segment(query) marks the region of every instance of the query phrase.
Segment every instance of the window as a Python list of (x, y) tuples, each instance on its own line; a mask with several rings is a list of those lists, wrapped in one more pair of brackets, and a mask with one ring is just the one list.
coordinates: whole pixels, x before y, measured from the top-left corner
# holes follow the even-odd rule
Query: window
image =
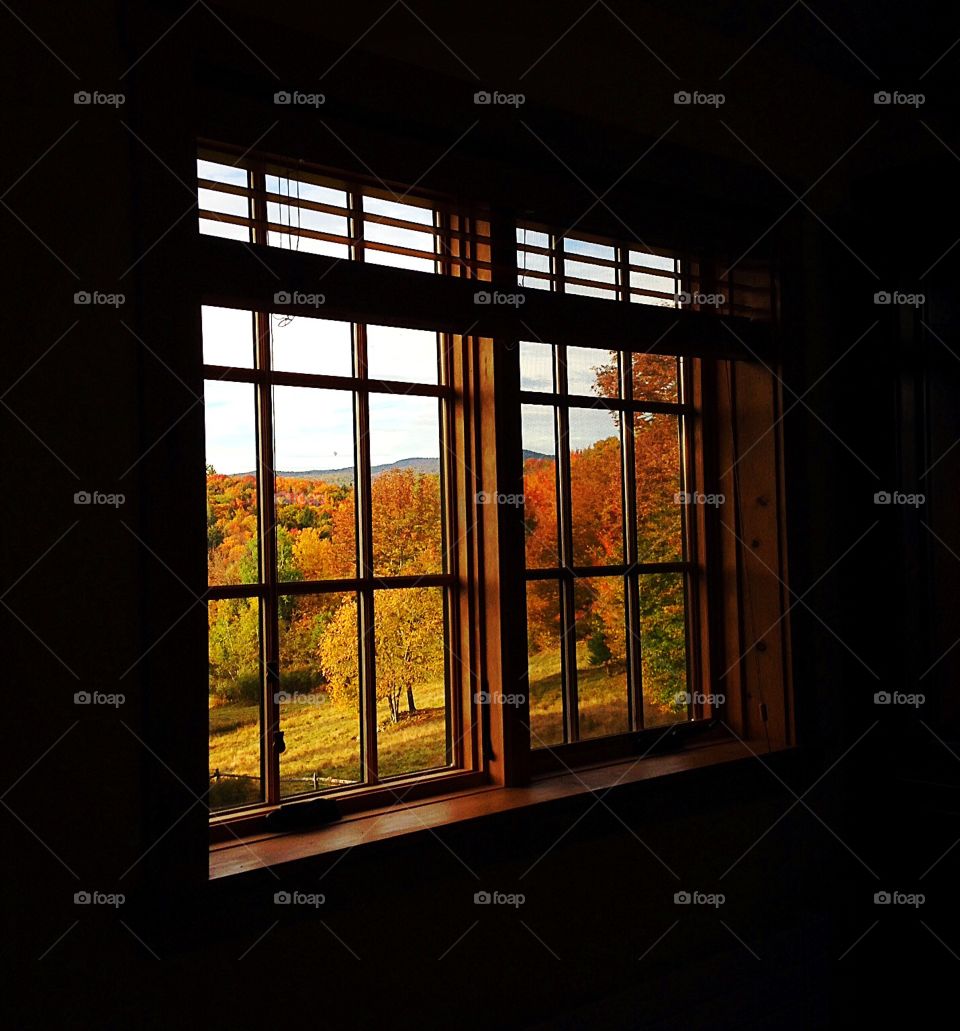
[(740, 260), (729, 270), (721, 263), (705, 263), (696, 257), (654, 252), (637, 244), (619, 243), (604, 237), (563, 234), (547, 227), (522, 222), (516, 229), (517, 283), (523, 287), (601, 299), (724, 314), (733, 314), (754, 319), (770, 319), (772, 284), (768, 267), (761, 263)]
[(436, 332), (207, 306), (202, 311), (205, 389), (210, 702), (210, 804), (213, 811), (281, 802), (308, 793), (358, 789), (464, 766), (464, 750), (453, 729), (461, 720), (455, 598), (457, 567), (454, 495), (457, 472), (450, 459), (451, 388), (450, 338)]
[[(468, 209), (436, 195), (415, 195), (300, 163), (205, 146), (199, 152), (200, 245), (210, 282), (201, 306), (206, 412), (210, 798), (216, 834), (317, 805), (342, 814), (479, 785), (516, 783), (563, 765), (641, 755), (664, 735), (681, 742), (719, 733), (718, 714), (743, 738), (790, 741), (783, 640), (753, 648), (749, 635), (779, 634), (783, 617), (764, 620), (746, 607), (763, 594), (763, 613), (783, 612), (779, 574), (760, 582), (749, 548), (768, 570), (781, 569), (777, 385), (752, 358), (771, 342), (772, 276), (760, 263), (725, 273), (720, 259), (511, 221), (506, 212)], [(343, 262), (330, 297), (279, 289), (271, 261), (301, 287)], [(497, 289), (483, 297), (458, 278), (487, 280)], [(244, 251), (263, 246), (255, 264)]]
[(411, 195), (410, 191), (394, 192), (380, 183), (373, 185), (286, 166), (266, 159), (239, 158), (218, 150), (202, 149), (197, 162), (199, 231), (205, 234), (306, 253), (423, 272), (490, 280), (489, 222), (440, 199)]
[(531, 748), (545, 748), (677, 722), (692, 716), (687, 655), (687, 591), (694, 567), (690, 561), (684, 507), (688, 478), (685, 438), (688, 434), (680, 362), (675, 357), (523, 341), (520, 348), (526, 589)]

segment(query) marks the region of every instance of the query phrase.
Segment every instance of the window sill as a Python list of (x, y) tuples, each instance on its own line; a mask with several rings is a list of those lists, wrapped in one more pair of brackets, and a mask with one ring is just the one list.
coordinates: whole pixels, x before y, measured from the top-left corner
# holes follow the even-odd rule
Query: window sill
[[(679, 775), (706, 767), (753, 761), (755, 756), (743, 742), (726, 740), (690, 747), (676, 753), (626, 761), (546, 775), (523, 787), (485, 786), (425, 799), (401, 807), (392, 806), (347, 816), (335, 823), (307, 831), (252, 835), (211, 846), (208, 877), (213, 881), (348, 850), (363, 844), (388, 840), (512, 811), (589, 794), (606, 789), (619, 790), (640, 782)], [(758, 750), (766, 747), (757, 743)]]

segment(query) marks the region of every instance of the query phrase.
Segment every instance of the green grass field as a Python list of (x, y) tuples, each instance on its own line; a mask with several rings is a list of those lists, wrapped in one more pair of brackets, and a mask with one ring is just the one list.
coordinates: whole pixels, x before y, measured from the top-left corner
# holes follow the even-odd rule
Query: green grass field
[[(284, 732), (286, 750), (281, 756), (281, 791), (286, 796), (314, 790), (314, 774), (320, 789), (360, 780), (359, 715), (347, 707), (333, 704), (322, 691), (282, 705), (280, 729)], [(233, 703), (209, 709), (209, 769), (228, 776), (211, 782), (210, 805), (213, 810), (259, 800), (259, 707)], [(391, 724), (386, 703), (379, 704), (378, 764), (381, 776), (393, 776), (442, 766), (446, 763), (445, 742), (444, 694), (442, 681), (421, 685), (416, 691), (417, 713)], [(578, 677), (581, 735), (588, 739), (627, 731), (625, 673), (588, 666), (583, 645), (578, 650)], [(530, 720), (532, 747), (552, 746), (562, 742), (560, 652), (540, 652), (530, 660)], [(645, 704), (645, 725), (649, 727), (675, 722), (678, 717), (669, 709)]]

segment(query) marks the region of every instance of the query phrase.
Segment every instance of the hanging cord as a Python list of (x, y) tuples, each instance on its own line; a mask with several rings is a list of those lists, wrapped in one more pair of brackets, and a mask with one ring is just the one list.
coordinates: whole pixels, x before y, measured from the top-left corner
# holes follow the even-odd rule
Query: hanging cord
[[(737, 529), (742, 531), (743, 521), (743, 496), (739, 468), (740, 451), (739, 446), (739, 435), (736, 414), (736, 401), (730, 362), (726, 362), (726, 374), (732, 420), (732, 437), (734, 460), (733, 470), (735, 519)], [(756, 681), (756, 690), (760, 704), (760, 714), (768, 751), (772, 751), (767, 717), (768, 711), (765, 701), (759, 654), (755, 644), (751, 647), (754, 657)], [(744, 561), (742, 572), (747, 613), (750, 623), (751, 631), (756, 627), (755, 612), (750, 578), (747, 574)], [(737, 534), (738, 540), (743, 548), (741, 535)]]

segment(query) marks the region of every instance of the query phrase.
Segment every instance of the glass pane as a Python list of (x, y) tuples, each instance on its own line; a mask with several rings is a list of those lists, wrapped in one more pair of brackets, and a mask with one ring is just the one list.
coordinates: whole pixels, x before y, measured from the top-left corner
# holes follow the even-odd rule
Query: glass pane
[(519, 345), (520, 353), (520, 390), (555, 393), (554, 354), (553, 345), (539, 342), (521, 341)]
[[(433, 253), (435, 249), (435, 238), (433, 234), (399, 227), (385, 225), (365, 219), (363, 227), (364, 240)], [(432, 209), (365, 196), (363, 200), (364, 213), (376, 214), (433, 227), (434, 215)], [(364, 259), (369, 263), (432, 272), (437, 268), (433, 259), (399, 255), (368, 248), (364, 253)]]
[(446, 687), (445, 613), (442, 587), (376, 590), (374, 604), (377, 714), (379, 731), (377, 742), (379, 775), (384, 778), (448, 765), (449, 736)]
[(298, 206), (294, 204), (283, 204), (267, 202), (267, 218), (270, 223), (278, 223), (294, 230), (305, 229), (344, 237), (348, 237), (348, 221), (346, 216), (332, 214)]
[(348, 245), (322, 240), (300, 235), (295, 224), (289, 231), (282, 231), (268, 230), (267, 241), (269, 246), (307, 253), (318, 254), (347, 260), (350, 256)]
[(651, 291), (668, 295), (665, 297), (653, 297), (631, 292), (630, 297), (631, 302), (640, 303), (656, 306), (676, 307), (676, 294), (679, 290), (679, 280), (676, 275), (676, 264), (673, 258), (640, 251), (630, 250), (628, 257), (630, 265), (647, 269), (662, 270), (671, 274), (667, 276), (659, 276), (643, 271), (630, 271), (630, 285), (632, 289)]
[(356, 539), (354, 505), (355, 484), (353, 414), (354, 394), (346, 391), (280, 386), (274, 388), (274, 425), (276, 481), (276, 512), (278, 527), (278, 574), (281, 581), (351, 577), (356, 574)]
[(198, 206), (205, 211), (223, 213), (245, 217), (249, 217), (249, 202), (248, 197), (201, 187), (198, 191)]
[(284, 734), (285, 751), (280, 755), (280, 788), (282, 797), (355, 783), (362, 779), (357, 615), (355, 594), (332, 593), (307, 596), (281, 596), (279, 603), (280, 690), (277, 695), (280, 728)]
[(254, 364), (255, 340), (255, 326), (253, 313), (245, 310), (210, 306), (201, 306), (202, 322), (203, 359), (206, 364), (244, 368), (252, 368)]
[(524, 513), (526, 562), (527, 568), (555, 567), (559, 564), (557, 525), (555, 416), (555, 408), (533, 405), (522, 405), (521, 410), (522, 425)]
[(642, 562), (678, 561), (683, 558), (682, 528), (683, 506), (686, 496), (682, 494), (678, 416), (656, 413), (633, 413), (637, 501), (637, 537), (638, 559)]
[(371, 495), (374, 571), (377, 576), (411, 575), (443, 572), (439, 403), (437, 399), (406, 395), (370, 394), (370, 451), (372, 471)]
[(258, 581), (257, 527), (258, 523), (256, 424), (255, 388), (250, 384), (213, 380), (205, 381), (205, 397), (208, 579), (211, 585), (251, 583)]
[(226, 184), (245, 187), (248, 185), (248, 174), (246, 170), (229, 165), (205, 160), (197, 159), (197, 177)]
[(352, 342), (351, 323), (296, 316), (271, 314), (272, 367), (278, 371), (349, 377), (353, 375)]
[(301, 199), (343, 208), (347, 207), (347, 197), (344, 191), (268, 174), (265, 178), (265, 184), (267, 192), (281, 195), (286, 198)]
[(600, 349), (570, 346), (566, 348), (566, 357), (568, 392), (572, 395), (585, 395), (615, 398), (620, 396), (618, 355), (618, 351), (605, 351)]
[(633, 372), (633, 392), (635, 400), (654, 400), (668, 402), (678, 402), (679, 360), (674, 356), (642, 353), (635, 353), (632, 360)]
[(259, 604), (257, 599), (228, 599), (208, 602), (209, 708), (209, 762), (210, 782), (209, 805), (212, 811), (263, 801), (260, 748), (261, 734), (261, 677), (259, 631)]
[(570, 442), (570, 481), (573, 548), (573, 562), (575, 566), (594, 566), (618, 563), (623, 560), (621, 448), (619, 430), (620, 414), (596, 409), (574, 409), (569, 410)]
[(367, 330), (368, 375), (370, 379), (392, 380), (432, 384), (437, 384), (439, 380), (438, 351), (438, 336), (437, 332), (385, 326), (368, 325)]
[(580, 740), (627, 732), (630, 728), (627, 683), (625, 614), (623, 578), (618, 576), (577, 579), (574, 588), (576, 623), (577, 679)]
[(211, 218), (199, 218), (198, 223), (200, 234), (241, 241), (250, 242), (251, 234), (250, 227), (222, 221)]
[(687, 719), (686, 696), (688, 689), (686, 659), (685, 604), (685, 590), (683, 573), (645, 575), (640, 577), (641, 653), (644, 706), (644, 725), (648, 728)]
[(542, 748), (563, 743), (564, 735), (563, 720), (560, 605), (559, 585), (553, 581), (528, 581), (526, 587), (530, 729), (531, 748)]

